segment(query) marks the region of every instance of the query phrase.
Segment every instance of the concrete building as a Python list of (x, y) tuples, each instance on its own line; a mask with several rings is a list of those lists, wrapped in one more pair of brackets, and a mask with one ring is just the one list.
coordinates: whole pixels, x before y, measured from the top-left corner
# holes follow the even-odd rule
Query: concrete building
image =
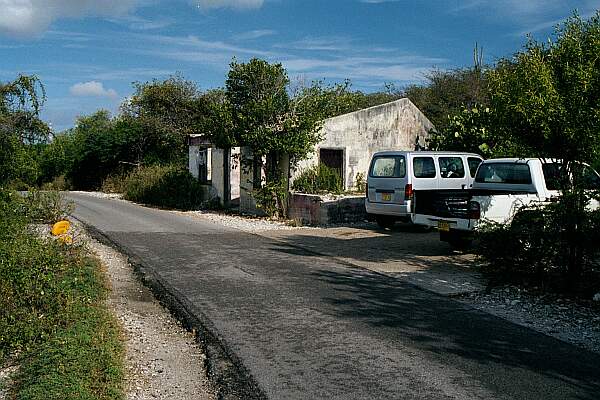
[[(362, 173), (365, 178), (373, 153), (384, 150), (416, 150), (424, 147), (429, 132), (434, 126), (409, 99), (401, 99), (396, 101), (343, 115), (325, 120), (322, 127), (323, 140), (316, 147), (310, 158), (299, 163), (290, 173), (291, 181), (305, 169), (321, 163), (340, 171), (346, 189), (351, 189), (355, 186), (357, 176)], [(189, 144), (189, 171), (207, 186), (210, 198), (218, 198), (221, 204), (226, 205), (240, 203), (240, 211), (250, 213), (260, 213), (252, 196), (253, 189), (253, 172), (251, 167), (241, 166), (240, 159), (252, 160), (252, 152), (249, 148), (217, 149), (203, 139), (201, 135), (192, 135)]]
[(324, 139), (316, 147), (312, 157), (299, 163), (290, 176), (292, 180), (305, 169), (320, 163), (339, 170), (343, 178), (346, 189), (354, 188), (358, 174), (366, 175), (371, 157), (376, 152), (386, 150), (417, 150), (425, 147), (427, 136), (433, 125), (417, 107), (408, 98), (398, 100), (325, 120), (322, 129)]
[(190, 135), (189, 140), (189, 149), (188, 168), (191, 174), (206, 186), (206, 201), (211, 201), (217, 198), (222, 205), (228, 205), (239, 202), (240, 196), (240, 179), (241, 175), (240, 160), (240, 148), (220, 149), (215, 147), (201, 135)]

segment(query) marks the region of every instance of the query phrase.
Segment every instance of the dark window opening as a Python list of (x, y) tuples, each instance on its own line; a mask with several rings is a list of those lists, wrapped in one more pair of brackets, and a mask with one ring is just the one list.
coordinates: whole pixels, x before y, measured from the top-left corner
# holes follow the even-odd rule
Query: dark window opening
[(339, 149), (320, 149), (320, 164), (324, 165), (328, 167), (337, 171), (339, 175), (344, 182), (344, 177), (343, 173), (344, 167), (344, 154), (343, 150)]

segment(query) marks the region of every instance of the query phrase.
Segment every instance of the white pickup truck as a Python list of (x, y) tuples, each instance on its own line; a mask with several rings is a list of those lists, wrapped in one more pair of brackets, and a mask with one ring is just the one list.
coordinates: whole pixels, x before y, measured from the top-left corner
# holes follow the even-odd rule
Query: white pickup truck
[[(461, 247), (469, 243), (473, 232), (481, 220), (486, 220), (501, 223), (508, 223), (521, 208), (536, 203), (548, 202), (559, 195), (557, 176), (560, 162), (535, 158), (523, 159), (508, 158), (485, 160), (478, 168), (472, 187), (468, 190), (416, 191), (414, 195), (414, 208), (413, 223), (438, 228), (441, 240), (449, 242), (452, 246)], [(586, 184), (589, 189), (600, 190), (600, 175), (586, 164), (584, 173)], [(598, 201), (594, 200), (590, 207), (599, 207)]]

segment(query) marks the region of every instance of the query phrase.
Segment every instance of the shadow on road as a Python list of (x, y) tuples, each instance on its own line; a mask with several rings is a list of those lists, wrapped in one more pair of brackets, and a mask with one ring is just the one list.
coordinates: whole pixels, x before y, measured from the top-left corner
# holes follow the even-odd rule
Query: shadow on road
[[(464, 368), (477, 370), (477, 375), (488, 376), (493, 387), (494, 375), (514, 375), (515, 395), (526, 392), (517, 389), (522, 386), (540, 385), (540, 392), (551, 391), (554, 384), (557, 391), (552, 398), (559, 398), (565, 384), (576, 390), (582, 399), (597, 399), (600, 392), (600, 356), (482, 312), (470, 309), (457, 302), (421, 291), (384, 276), (360, 271), (346, 271), (318, 270), (313, 273), (316, 278), (331, 287), (332, 295), (322, 300), (329, 304), (329, 311), (340, 318), (357, 320), (381, 332), (389, 331), (402, 340), (408, 339), (415, 346), (442, 360), (444, 364), (459, 366), (465, 362)], [(571, 393), (566, 398), (574, 398)]]

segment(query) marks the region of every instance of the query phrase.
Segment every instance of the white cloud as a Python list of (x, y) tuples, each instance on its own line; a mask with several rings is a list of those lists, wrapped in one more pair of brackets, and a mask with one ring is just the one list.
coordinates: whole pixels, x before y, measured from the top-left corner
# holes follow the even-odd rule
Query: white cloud
[(254, 30), (241, 33), (234, 36), (235, 41), (236, 40), (253, 40), (264, 37), (269, 36), (275, 35), (277, 32), (273, 30), (267, 29), (261, 29), (259, 30)]
[(54, 20), (65, 17), (78, 17), (88, 15), (115, 16), (123, 15), (133, 8), (137, 0), (0, 0), (0, 33), (5, 33), (17, 36), (35, 36), (45, 31)]
[(93, 81), (82, 83), (78, 83), (72, 86), (69, 91), (73, 96), (84, 97), (102, 97), (115, 98), (118, 96), (117, 92), (113, 89), (105, 89), (101, 82)]
[(263, 4), (265, 0), (197, 0), (198, 7), (203, 9), (222, 8), (248, 9), (255, 8), (260, 8)]

